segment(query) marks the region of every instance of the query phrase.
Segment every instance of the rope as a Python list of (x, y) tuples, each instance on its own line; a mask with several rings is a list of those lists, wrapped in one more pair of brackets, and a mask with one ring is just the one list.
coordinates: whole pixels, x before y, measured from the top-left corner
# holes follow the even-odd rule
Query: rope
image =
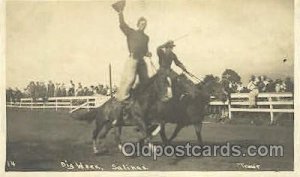
[(201, 79), (197, 77), (193, 74), (187, 71), (184, 72), (189, 75), (191, 77), (195, 79), (199, 82), (200, 82), (204, 79)]
[[(184, 71), (184, 73), (188, 74), (189, 76), (195, 79), (199, 82), (200, 82), (204, 79), (201, 79), (196, 76), (188, 71)], [(150, 63), (152, 67), (152, 69), (155, 71), (153, 72), (157, 72), (157, 69), (154, 64), (151, 57), (149, 57)]]

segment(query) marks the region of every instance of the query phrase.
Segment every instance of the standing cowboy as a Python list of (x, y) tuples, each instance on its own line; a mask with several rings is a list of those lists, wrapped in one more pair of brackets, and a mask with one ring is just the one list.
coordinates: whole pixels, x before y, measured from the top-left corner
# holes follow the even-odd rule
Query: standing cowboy
[(185, 66), (179, 61), (175, 53), (172, 51), (175, 46), (174, 41), (169, 41), (165, 43), (157, 48), (157, 54), (159, 58), (159, 63), (160, 67), (158, 73), (158, 74), (160, 81), (160, 85), (159, 85), (161, 92), (161, 96), (160, 94), (161, 101), (167, 101), (173, 96), (171, 96), (169, 91), (171, 91), (171, 81), (170, 77), (172, 69), (171, 71), (171, 67), (173, 60), (175, 64), (183, 70), (183, 71), (188, 73)]
[(121, 102), (129, 98), (129, 93), (136, 79), (136, 75), (138, 75), (140, 84), (145, 83), (149, 78), (146, 64), (143, 57), (151, 57), (151, 53), (148, 51), (148, 47), (149, 37), (144, 33), (147, 23), (146, 19), (142, 16), (137, 22), (137, 30), (130, 28), (126, 23), (124, 19), (123, 10), (125, 5), (125, 1), (118, 1), (117, 3), (113, 4), (113, 8), (118, 12), (119, 16), (120, 28), (127, 38), (127, 42), (129, 53), (129, 55), (126, 60), (124, 69), (122, 75), (120, 86), (116, 95), (117, 100)]

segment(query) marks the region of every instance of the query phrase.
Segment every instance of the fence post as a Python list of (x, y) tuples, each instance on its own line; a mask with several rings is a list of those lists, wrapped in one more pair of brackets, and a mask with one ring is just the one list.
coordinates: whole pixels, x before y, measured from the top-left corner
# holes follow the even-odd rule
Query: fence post
[(30, 105), (32, 111), (33, 107), (33, 98), (31, 98), (31, 107)]
[(89, 103), (89, 99), (87, 99), (87, 108), (89, 112), (90, 110)]
[(43, 112), (45, 109), (45, 101), (43, 97)]
[(270, 120), (271, 118), (270, 123), (271, 124), (273, 124), (274, 120), (274, 115), (273, 111), (272, 98), (270, 97), (268, 97), (268, 99), (270, 106), (269, 104), (270, 108)]
[[(231, 107), (231, 105), (230, 98), (227, 99), (228, 105), (228, 116), (231, 121), (232, 116)], [(231, 98), (231, 95), (230, 96)]]
[(55, 98), (55, 106), (56, 112), (58, 110), (57, 105), (58, 107), (57, 103), (58, 105), (57, 100), (57, 98)]
[(72, 99), (70, 99), (70, 112), (72, 109)]

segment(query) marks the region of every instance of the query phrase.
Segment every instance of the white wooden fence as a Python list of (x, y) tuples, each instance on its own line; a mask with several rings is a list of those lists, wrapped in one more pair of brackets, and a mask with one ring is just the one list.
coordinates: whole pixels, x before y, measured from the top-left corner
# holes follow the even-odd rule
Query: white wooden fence
[(247, 94), (232, 94), (231, 97), (231, 102), (228, 106), (229, 114), (229, 118), (233, 117), (232, 116), (232, 112), (265, 112), (270, 113), (271, 124), (274, 120), (274, 113), (294, 113), (294, 107), (293, 94), (291, 93), (260, 93), (257, 97), (257, 106), (254, 108), (249, 108), (250, 102), (248, 101), (249, 99), (249, 94), (245, 93)]
[(232, 113), (235, 112), (265, 112), (270, 114), (270, 122), (273, 123), (274, 121), (274, 113), (294, 113), (294, 101), (293, 94), (291, 93), (259, 93), (256, 100), (256, 106), (254, 107), (250, 107), (249, 97), (249, 93), (233, 93), (232, 92), (230, 101), (228, 100), (225, 102), (218, 101), (214, 101), (210, 102), (211, 107), (212, 106), (226, 106), (228, 110), (229, 115), (228, 116), (230, 120), (232, 117)]
[[(249, 94), (247, 93), (231, 93), (231, 99), (224, 102), (216, 100), (212, 97), (210, 104), (211, 107), (218, 107), (222, 109), (227, 109), (229, 119), (232, 119), (232, 112), (265, 112), (270, 114), (270, 120), (272, 124), (274, 120), (274, 113), (294, 113), (294, 108), (293, 93), (260, 93), (257, 97), (257, 106), (250, 109)], [(27, 108), (32, 109), (44, 109), (51, 108), (57, 110), (63, 108), (69, 109), (70, 113), (82, 108), (87, 109), (94, 108), (99, 106), (106, 102), (110, 97), (110, 96), (97, 95), (97, 96), (58, 97), (51, 97), (44, 101), (40, 99), (33, 101), (33, 98), (22, 98), (20, 102), (8, 102), (7, 107)]]
[(98, 96), (79, 96), (73, 97), (75, 96), (69, 97), (50, 97), (46, 100), (44, 100), (40, 98), (36, 100), (34, 100), (31, 98), (21, 98), (20, 102), (9, 102), (7, 103), (7, 107), (28, 108), (32, 110), (33, 109), (49, 109), (49, 108), (57, 110), (62, 108), (71, 110), (70, 111), (70, 113), (75, 111), (81, 108), (88, 109), (97, 107), (101, 105), (107, 101), (110, 97), (111, 96), (96, 95)]

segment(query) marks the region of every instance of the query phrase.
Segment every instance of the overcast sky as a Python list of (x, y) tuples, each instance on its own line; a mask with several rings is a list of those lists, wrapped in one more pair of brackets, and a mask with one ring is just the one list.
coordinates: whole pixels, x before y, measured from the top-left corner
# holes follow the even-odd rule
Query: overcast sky
[[(293, 76), (293, 0), (221, 0), (149, 1), (138, 0), (140, 1), (127, 1), (125, 9), (125, 19), (129, 25), (135, 28), (137, 19), (141, 16), (147, 17), (148, 25), (145, 31), (150, 37), (149, 49), (153, 54), (152, 60), (157, 64), (156, 47), (167, 40), (176, 38), (183, 35), (189, 34), (184, 38), (175, 42), (176, 46), (174, 50), (178, 57), (192, 73), (198, 76), (209, 74), (220, 76), (223, 71), (228, 68), (235, 70), (241, 75), (242, 80), (245, 84), (251, 75), (265, 75), (273, 77), (280, 77)], [(123, 63), (128, 53), (125, 37), (118, 27), (118, 16), (111, 6), (114, 1), (61, 2), (7, 2), (6, 35), (6, 64), (7, 86), (17, 86), (22, 88), (30, 81), (46, 81), (63, 82), (67, 83), (71, 78), (76, 83), (81, 82), (85, 85), (101, 83), (108, 83), (108, 64), (111, 63), (113, 68), (113, 80), (116, 85), (120, 78)], [(148, 61), (148, 67), (150, 74), (154, 73)], [(281, 62), (286, 57), (287, 62)]]

